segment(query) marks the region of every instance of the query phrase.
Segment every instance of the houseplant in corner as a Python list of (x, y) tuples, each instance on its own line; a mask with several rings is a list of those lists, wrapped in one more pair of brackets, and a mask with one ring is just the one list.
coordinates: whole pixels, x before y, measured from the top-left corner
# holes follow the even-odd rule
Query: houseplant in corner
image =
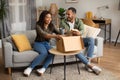
[(60, 17), (60, 19), (64, 19), (65, 17), (65, 11), (67, 11), (63, 8), (59, 8), (58, 13)]
[(4, 26), (4, 17), (6, 16), (6, 12), (7, 8), (5, 7), (6, 5), (5, 0), (0, 0), (0, 21), (2, 26), (0, 28), (0, 40), (3, 36), (3, 35), (1, 31), (3, 30)]

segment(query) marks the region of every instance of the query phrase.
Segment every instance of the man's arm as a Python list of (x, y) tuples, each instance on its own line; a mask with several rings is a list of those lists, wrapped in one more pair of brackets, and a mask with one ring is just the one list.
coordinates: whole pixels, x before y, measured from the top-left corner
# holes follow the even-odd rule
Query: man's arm
[(80, 31), (80, 35), (83, 35), (84, 31), (84, 22), (83, 24), (82, 20), (79, 19), (78, 24), (78, 30)]

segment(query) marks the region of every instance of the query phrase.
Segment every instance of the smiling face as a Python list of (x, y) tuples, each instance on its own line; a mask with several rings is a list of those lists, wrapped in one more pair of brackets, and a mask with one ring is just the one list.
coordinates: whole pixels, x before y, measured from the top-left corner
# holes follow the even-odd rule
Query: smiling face
[(67, 10), (66, 15), (68, 21), (72, 22), (75, 18), (75, 13), (72, 12), (72, 10)]
[(45, 24), (50, 24), (51, 20), (52, 20), (51, 15), (52, 14), (47, 14), (44, 19)]

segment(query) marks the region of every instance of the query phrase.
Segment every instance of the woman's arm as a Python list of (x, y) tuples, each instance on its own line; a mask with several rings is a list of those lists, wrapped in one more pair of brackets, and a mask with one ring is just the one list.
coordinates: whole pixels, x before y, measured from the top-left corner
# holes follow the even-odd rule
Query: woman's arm
[(61, 34), (59, 28), (58, 28), (54, 26), (54, 33), (59, 34)]
[[(40, 35), (48, 39), (51, 38), (60, 38), (60, 35), (52, 34), (50, 34), (41, 29), (42, 28), (38, 25), (37, 24), (36, 30), (38, 35)], [(59, 33), (59, 32), (58, 31), (58, 33)]]
[(46, 33), (45, 38), (53, 38), (60, 39), (61, 37), (61, 35), (51, 34), (47, 34)]

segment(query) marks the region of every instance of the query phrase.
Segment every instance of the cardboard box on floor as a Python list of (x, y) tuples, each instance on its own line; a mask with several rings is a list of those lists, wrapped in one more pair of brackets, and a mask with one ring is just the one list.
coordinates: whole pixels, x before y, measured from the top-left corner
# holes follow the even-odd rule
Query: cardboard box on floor
[(82, 38), (79, 36), (67, 36), (63, 37), (61, 38), (63, 39), (57, 40), (56, 45), (57, 50), (61, 52), (66, 52), (75, 51), (82, 50), (84, 47)]

